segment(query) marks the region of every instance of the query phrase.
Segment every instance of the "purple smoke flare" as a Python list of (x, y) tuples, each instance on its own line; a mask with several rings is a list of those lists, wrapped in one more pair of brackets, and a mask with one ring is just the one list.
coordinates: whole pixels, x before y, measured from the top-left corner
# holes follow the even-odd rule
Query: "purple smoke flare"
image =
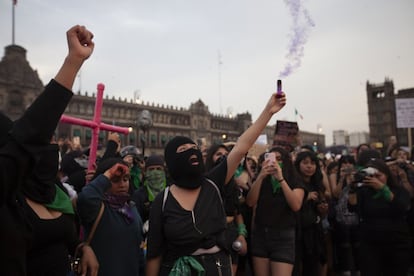
[(287, 62), (284, 67), (284, 68), (279, 74), (279, 78), (284, 78), (290, 75), (295, 69), (299, 68), (301, 64), (301, 60), (304, 55), (304, 45), (306, 44), (310, 28), (315, 26), (315, 24), (310, 16), (308, 11), (304, 8), (300, 0), (284, 0), (289, 9), (292, 19), (293, 23), (292, 28), (292, 34), (290, 35), (290, 39), (288, 51), (286, 55)]

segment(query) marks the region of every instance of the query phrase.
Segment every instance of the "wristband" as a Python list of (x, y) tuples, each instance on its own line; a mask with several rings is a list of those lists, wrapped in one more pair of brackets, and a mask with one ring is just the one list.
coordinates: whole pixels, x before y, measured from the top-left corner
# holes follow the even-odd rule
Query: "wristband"
[(246, 237), (247, 235), (247, 231), (246, 227), (244, 223), (240, 223), (239, 225), (238, 223), (238, 234), (243, 236)]
[(387, 201), (391, 201), (391, 193), (392, 193), (388, 186), (384, 184), (381, 189), (377, 191), (373, 198), (377, 199), (377, 198), (381, 197), (385, 199)]
[(385, 185), (381, 188), (381, 192), (384, 199), (388, 201), (391, 201), (391, 191), (387, 185)]

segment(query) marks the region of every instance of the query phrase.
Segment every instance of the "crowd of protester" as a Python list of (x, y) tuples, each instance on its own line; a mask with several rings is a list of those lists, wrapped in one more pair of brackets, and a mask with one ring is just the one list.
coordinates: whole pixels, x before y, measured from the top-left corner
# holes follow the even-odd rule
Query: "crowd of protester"
[[(363, 143), (352, 153), (323, 155), (307, 145), (293, 149), (275, 145), (255, 157), (249, 151), (273, 115), (285, 106), (287, 100), (283, 92), (280, 98), (272, 95), (257, 120), (232, 145), (222, 144), (211, 145), (203, 151), (190, 137), (177, 136), (168, 141), (163, 155), (143, 156), (135, 145), (122, 145), (118, 133), (109, 133), (104, 152), (96, 161), (94, 170), (88, 170), (88, 150), (67, 140), (54, 141), (53, 132), (71, 96), (71, 88), (77, 72), (93, 50), (92, 34), (83, 26), (75, 26), (67, 32), (69, 53), (61, 69), (45, 90), (19, 120), (13, 122), (1, 113), (0, 160), (2, 164), (0, 196), (2, 225), (1, 229), (0, 262), (5, 275), (147, 275), (254, 275), (258, 276), (275, 275), (397, 275), (406, 276), (413, 272), (414, 198), (414, 166), (409, 152), (395, 143), (385, 155)], [(77, 251), (82, 253), (79, 267), (70, 266)]]

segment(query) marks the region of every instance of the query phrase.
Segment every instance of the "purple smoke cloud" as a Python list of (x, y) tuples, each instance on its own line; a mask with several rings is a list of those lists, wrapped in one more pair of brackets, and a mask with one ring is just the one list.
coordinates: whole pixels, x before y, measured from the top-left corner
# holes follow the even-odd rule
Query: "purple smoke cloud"
[(284, 68), (279, 74), (279, 78), (284, 78), (290, 75), (295, 69), (299, 68), (301, 64), (301, 60), (304, 55), (304, 45), (306, 44), (310, 28), (315, 26), (315, 24), (310, 16), (308, 11), (304, 8), (302, 4), (302, 0), (284, 0), (289, 9), (293, 22), (291, 38), (289, 43), (288, 52), (286, 55), (287, 62), (284, 67)]

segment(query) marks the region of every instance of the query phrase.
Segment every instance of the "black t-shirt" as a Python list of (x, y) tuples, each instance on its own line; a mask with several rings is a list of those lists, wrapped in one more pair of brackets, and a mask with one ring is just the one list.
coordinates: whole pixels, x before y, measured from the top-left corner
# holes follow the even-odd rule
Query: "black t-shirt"
[(357, 189), (358, 203), (357, 207), (350, 205), (354, 211), (358, 211), (361, 221), (360, 229), (361, 228), (362, 239), (366, 242), (373, 243), (391, 244), (398, 245), (405, 247), (410, 245), (410, 239), (407, 220), (408, 209), (410, 205), (410, 198), (408, 192), (402, 187), (389, 187), (395, 196), (391, 202), (386, 201), (382, 196), (376, 196), (377, 192), (374, 189), (366, 186)]
[[(294, 227), (296, 224), (296, 217), (295, 213), (289, 206), (287, 202), (283, 192), (281, 188), (278, 192), (274, 193), (273, 194), (273, 190), (271, 180), (271, 176), (267, 176), (263, 181), (262, 184), (257, 205), (255, 223), (261, 226), (270, 227), (274, 227), (280, 229), (284, 229)], [(304, 189), (304, 187), (295, 181), (289, 180), (287, 183), (291, 189), (301, 188)]]
[[(216, 245), (225, 248), (224, 233), (226, 226), (225, 214), (220, 195), (216, 187), (206, 179), (201, 186), (200, 193), (196, 201), (193, 211), (188, 211), (182, 208), (173, 195), (169, 192), (163, 208), (164, 192), (158, 194), (151, 207), (147, 254), (148, 258), (156, 257), (162, 255), (164, 262), (171, 264), (180, 257), (189, 255), (196, 250), (200, 248), (210, 248)], [(215, 183), (220, 190), (224, 186), (227, 170), (227, 162), (222, 162), (205, 176)]]
[(27, 263), (28, 275), (63, 275), (68, 272), (68, 254), (72, 253), (78, 242), (73, 215), (63, 214), (55, 219), (41, 219), (31, 208), (25, 201), (23, 206), (24, 206), (28, 219), (33, 227), (33, 242), (28, 252)]

